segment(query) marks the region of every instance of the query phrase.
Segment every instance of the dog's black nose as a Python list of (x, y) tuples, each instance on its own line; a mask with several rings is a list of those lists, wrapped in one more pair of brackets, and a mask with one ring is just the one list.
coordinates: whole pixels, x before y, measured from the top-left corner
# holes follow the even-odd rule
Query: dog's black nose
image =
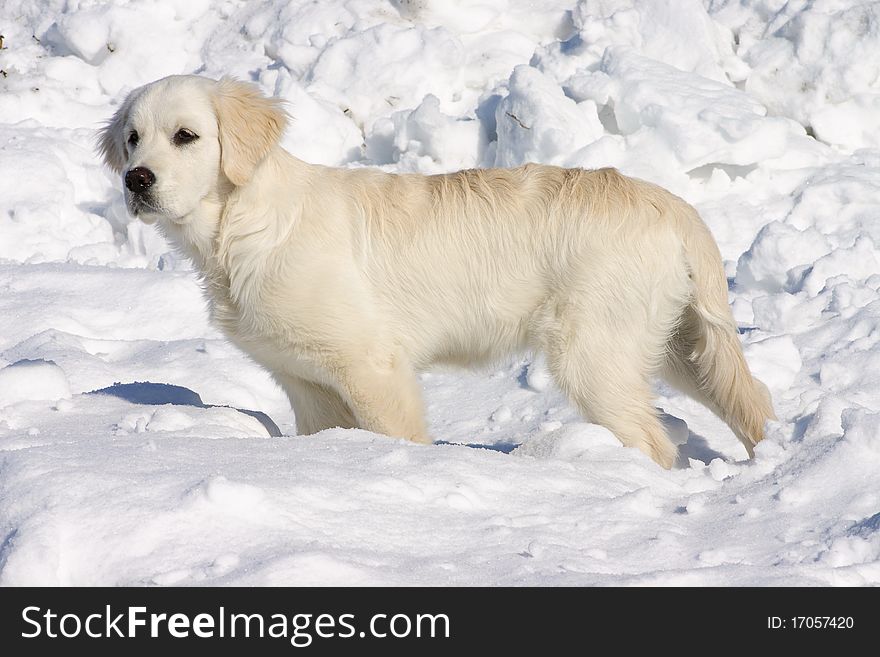
[(153, 185), (155, 181), (155, 176), (152, 171), (144, 167), (135, 167), (127, 172), (124, 178), (126, 187), (132, 192), (138, 193), (143, 192)]

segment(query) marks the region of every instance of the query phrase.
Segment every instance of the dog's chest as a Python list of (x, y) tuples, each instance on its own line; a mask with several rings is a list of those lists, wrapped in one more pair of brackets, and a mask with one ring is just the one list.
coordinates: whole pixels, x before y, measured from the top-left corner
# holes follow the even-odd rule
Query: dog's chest
[(226, 278), (215, 274), (205, 280), (205, 293), (209, 304), (211, 320), (233, 344), (274, 375), (293, 376), (317, 382), (325, 382), (324, 368), (311, 347), (307, 337), (310, 333), (308, 327), (297, 327), (289, 313), (282, 322), (271, 310), (274, 306), (266, 301), (265, 290), (252, 290), (251, 294), (235, 299)]

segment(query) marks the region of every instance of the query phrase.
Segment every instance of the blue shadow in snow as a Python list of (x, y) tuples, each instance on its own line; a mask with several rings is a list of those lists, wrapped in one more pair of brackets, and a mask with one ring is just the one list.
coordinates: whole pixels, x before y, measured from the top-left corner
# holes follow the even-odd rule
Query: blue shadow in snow
[[(695, 459), (707, 465), (716, 458), (727, 460), (723, 454), (711, 448), (705, 438), (690, 432), (687, 443), (679, 445), (679, 452), (676, 462), (673, 467), (677, 469), (686, 469), (690, 467), (688, 459)], [(469, 443), (459, 443), (440, 440), (435, 441), (434, 445), (448, 445), (494, 451), (505, 454), (509, 454), (517, 448), (521, 443), (502, 442), (493, 444)]]
[(199, 408), (233, 408), (237, 411), (252, 417), (262, 424), (271, 437), (279, 437), (283, 435), (274, 421), (263, 412), (218, 405), (205, 404), (197, 393), (185, 387), (170, 384), (146, 382), (135, 382), (133, 383), (116, 383), (108, 387), (87, 393), (113, 396), (135, 404), (152, 405), (172, 405), (187, 406)]
[(447, 445), (465, 447), (476, 449), (481, 449), (500, 452), (500, 453), (509, 454), (518, 447), (521, 445), (518, 443), (503, 443), (490, 444), (468, 443), (458, 443), (440, 440), (433, 443), (436, 445)]
[(847, 534), (864, 538), (867, 538), (880, 531), (880, 513), (875, 514), (856, 523), (847, 530)]
[(528, 383), (528, 368), (530, 364), (525, 364), (521, 369), (517, 377), (517, 381), (520, 388), (527, 390), (532, 390)]
[(711, 448), (707, 440), (701, 436), (689, 431), (687, 442), (679, 445), (678, 456), (676, 462), (673, 467), (676, 469), (686, 469), (690, 467), (689, 463), (689, 459), (697, 460), (707, 465), (714, 459), (719, 458), (723, 460), (727, 460), (723, 454)]

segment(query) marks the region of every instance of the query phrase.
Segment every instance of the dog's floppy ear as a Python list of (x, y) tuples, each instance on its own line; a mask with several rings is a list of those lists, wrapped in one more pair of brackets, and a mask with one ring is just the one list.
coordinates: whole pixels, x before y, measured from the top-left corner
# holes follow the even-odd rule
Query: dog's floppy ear
[(98, 133), (98, 150), (104, 161), (115, 173), (120, 174), (125, 166), (127, 158), (125, 150), (125, 138), (123, 131), (134, 100), (140, 89), (136, 89), (130, 93), (114, 115)]
[(256, 167), (280, 139), (287, 124), (287, 115), (281, 106), (281, 99), (265, 97), (256, 85), (224, 77), (218, 83), (214, 101), (217, 118), (221, 151), (221, 169), (228, 179), (236, 186), (244, 185), (249, 181)]

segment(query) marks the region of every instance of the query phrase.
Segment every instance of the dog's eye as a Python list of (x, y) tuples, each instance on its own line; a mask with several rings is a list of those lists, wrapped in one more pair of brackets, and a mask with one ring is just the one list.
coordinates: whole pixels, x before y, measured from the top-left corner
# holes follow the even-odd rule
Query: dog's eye
[(188, 144), (198, 139), (200, 137), (188, 129), (180, 129), (173, 135), (173, 143), (178, 146)]
[(128, 144), (133, 148), (137, 146), (139, 140), (139, 136), (136, 131), (132, 131), (128, 138)]

